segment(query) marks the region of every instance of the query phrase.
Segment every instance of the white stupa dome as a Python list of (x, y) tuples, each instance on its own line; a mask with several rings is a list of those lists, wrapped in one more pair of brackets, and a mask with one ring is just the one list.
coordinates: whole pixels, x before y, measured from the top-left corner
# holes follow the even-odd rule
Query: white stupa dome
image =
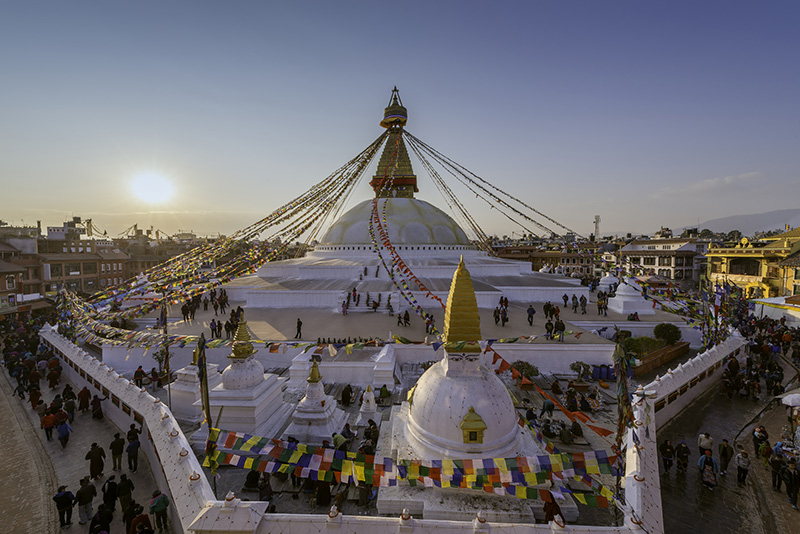
[[(521, 428), (517, 425), (517, 414), (508, 389), (494, 372), (481, 364), (475, 375), (459, 374), (448, 376), (443, 360), (431, 366), (417, 382), (409, 411), (408, 436), (416, 448), (438, 457), (465, 458), (473, 456), (496, 457), (515, 455)], [(486, 425), (482, 438), (482, 443), (465, 443), (461, 424), (471, 407)]]
[[(383, 212), (385, 202), (386, 229), (393, 245), (452, 245), (469, 246), (470, 242), (465, 233), (449, 215), (431, 204), (415, 198), (379, 198), (379, 213)], [(369, 226), (372, 215), (373, 200), (368, 200), (358, 204), (344, 214), (333, 224), (324, 237), (320, 240), (320, 244), (330, 246), (372, 244), (372, 239), (369, 234)], [(376, 239), (380, 239), (376, 228)]]
[(259, 384), (265, 380), (264, 375), (264, 369), (262, 364), (251, 356), (245, 359), (237, 358), (231, 358), (231, 364), (222, 372), (222, 383), (224, 388), (230, 390), (251, 388)]

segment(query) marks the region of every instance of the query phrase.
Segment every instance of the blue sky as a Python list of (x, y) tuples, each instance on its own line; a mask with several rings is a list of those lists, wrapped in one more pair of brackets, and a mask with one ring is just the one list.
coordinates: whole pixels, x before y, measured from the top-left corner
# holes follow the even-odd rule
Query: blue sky
[[(7, 3), (0, 18), (1, 115), (0, 126), (0, 176), (5, 187), (0, 220), (55, 225), (74, 215), (86, 216), (114, 236), (135, 223), (172, 232), (228, 233), (255, 221), (316, 183), (359, 152), (382, 131), (378, 124), (394, 84), (409, 110), (409, 131), (477, 174), (586, 236), (597, 213), (606, 232), (648, 232), (663, 226), (685, 226), (716, 217), (797, 207), (796, 185), (800, 160), (800, 68), (800, 6), (795, 2), (569, 2), (149, 2), (45, 2)], [(170, 202), (152, 206), (134, 198), (128, 189), (133, 176), (142, 171), (157, 171), (171, 178), (177, 192)], [(509, 234), (516, 229), (465, 193), (464, 199), (488, 233)], [(421, 198), (446, 206), (419, 167)], [(365, 183), (352, 201), (370, 197)]]

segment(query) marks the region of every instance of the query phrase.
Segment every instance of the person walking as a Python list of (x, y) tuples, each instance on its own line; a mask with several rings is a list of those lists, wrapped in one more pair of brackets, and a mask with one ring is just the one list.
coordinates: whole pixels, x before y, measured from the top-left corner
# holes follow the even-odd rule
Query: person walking
[(702, 433), (698, 438), (698, 445), (699, 453), (702, 457), (704, 455), (706, 450), (713, 451), (713, 439), (709, 433)]
[(88, 411), (90, 407), (90, 403), (92, 395), (88, 388), (86, 386), (77, 393), (78, 409), (82, 414)]
[(138, 468), (138, 453), (140, 446), (140, 442), (137, 435), (132, 441), (130, 441), (126, 449), (128, 456), (128, 466), (130, 471), (135, 473)]
[(132, 493), (135, 487), (132, 481), (128, 479), (126, 474), (121, 474), (119, 483), (117, 485), (117, 495), (123, 515), (127, 513), (132, 501)]
[(681, 443), (676, 447), (675, 454), (676, 459), (677, 463), (677, 473), (685, 473), (688, 467), (688, 459), (690, 455), (690, 451), (685, 441), (681, 441)]
[(659, 451), (662, 457), (665, 473), (668, 474), (673, 464), (675, 453), (675, 449), (671, 444), (670, 440), (666, 439), (659, 448)]
[(149, 507), (150, 513), (154, 515), (156, 527), (160, 533), (167, 528), (167, 509), (170, 503), (169, 498), (159, 490), (155, 490), (152, 495), (154, 497), (150, 500)]
[(536, 312), (532, 305), (529, 305), (529, 306), (527, 310), (527, 315), (529, 326), (533, 326), (533, 324), (534, 316)]
[(73, 507), (75, 503), (75, 497), (71, 492), (67, 491), (67, 486), (62, 485), (58, 488), (58, 492), (52, 498), (56, 505), (59, 517), (60, 526), (62, 529), (67, 528), (72, 524), (71, 520)]
[(78, 506), (79, 516), (79, 524), (84, 525), (93, 517), (92, 508), (92, 504), (93, 498), (97, 495), (97, 491), (94, 485), (90, 484), (89, 477), (86, 477), (80, 480), (80, 489), (76, 492), (75, 497)]
[(125, 445), (125, 441), (118, 432), (114, 436), (115, 439), (110, 443), (109, 447), (112, 457), (112, 471), (122, 470), (122, 456), (124, 451)]
[(751, 463), (748, 453), (742, 448), (739, 453), (736, 457), (735, 461), (737, 468), (737, 485), (744, 485), (746, 482), (746, 480)]
[(61, 444), (62, 448), (66, 448), (67, 444), (69, 440), (70, 434), (73, 430), (70, 426), (67, 421), (63, 421), (56, 427), (58, 439)]
[(143, 380), (146, 376), (146, 372), (143, 370), (143, 366), (141, 364), (135, 371), (133, 376), (136, 387), (143, 388)]
[(115, 475), (111, 475), (102, 487), (103, 501), (107, 510), (114, 512), (116, 506), (118, 485), (115, 479)]
[(98, 507), (98, 510), (92, 519), (90, 524), (89, 531), (91, 533), (109, 532), (111, 530), (110, 526), (113, 519), (113, 512), (106, 507), (102, 502)]
[(53, 431), (55, 427), (56, 420), (55, 416), (49, 409), (41, 420), (40, 425), (41, 428), (44, 429), (47, 441), (52, 441)]
[(297, 318), (296, 327), (296, 332), (295, 339), (301, 339), (302, 337), (302, 324), (303, 324), (300, 318)]
[(703, 455), (698, 461), (697, 466), (701, 474), (703, 484), (711, 491), (717, 484), (717, 475), (719, 471), (719, 465), (716, 459), (712, 457), (712, 453), (711, 450), (705, 450)]
[(782, 471), (785, 466), (782, 456), (778, 454), (774, 454), (770, 459), (770, 465), (772, 477), (772, 487), (774, 491), (780, 491), (783, 482), (782, 475)]
[(720, 471), (721, 475), (726, 475), (728, 466), (733, 458), (734, 454), (734, 450), (729, 444), (727, 439), (723, 439), (723, 442), (719, 446), (720, 467)]
[(781, 471), (782, 478), (786, 485), (786, 490), (789, 502), (792, 504), (793, 509), (797, 510), (798, 508), (797, 504), (798, 492), (800, 489), (800, 471), (797, 470), (797, 465), (795, 460), (791, 460)]
[(90, 479), (99, 479), (103, 474), (105, 456), (105, 452), (103, 448), (98, 446), (97, 443), (92, 443), (90, 450), (86, 453), (85, 459), (90, 461)]

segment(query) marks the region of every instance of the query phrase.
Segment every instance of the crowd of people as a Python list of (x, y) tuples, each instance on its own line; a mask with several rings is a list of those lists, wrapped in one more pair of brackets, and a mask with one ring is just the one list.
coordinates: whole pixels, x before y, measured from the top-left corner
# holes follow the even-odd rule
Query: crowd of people
[[(735, 356), (728, 357), (721, 377), (719, 394), (730, 399), (737, 397), (741, 399), (766, 402), (783, 393), (788, 385), (780, 359), (781, 355), (792, 358), (796, 366), (800, 361), (800, 330), (787, 326), (784, 318), (757, 317), (749, 310), (745, 301), (730, 302), (734, 308), (731, 323), (748, 341), (743, 363)], [(746, 485), (750, 470), (759, 466), (770, 473), (773, 491), (779, 492), (784, 487), (789, 502), (794, 509), (798, 509), (798, 492), (800, 488), (800, 472), (797, 468), (797, 452), (786, 444), (792, 439), (792, 410), (789, 406), (787, 413), (789, 424), (783, 427), (779, 440), (772, 444), (767, 429), (762, 425), (755, 426), (751, 434), (753, 445), (751, 452), (741, 443), (736, 448), (724, 438), (714, 451), (714, 438), (708, 433), (702, 433), (697, 440), (699, 458), (696, 464), (700, 482), (709, 490), (713, 490), (720, 482), (720, 476), (726, 476), (731, 462), (736, 468), (738, 486)], [(691, 451), (684, 440), (674, 447), (668, 438), (660, 444), (659, 451), (663, 464), (663, 473), (668, 476), (674, 463), (679, 474), (687, 473)]]
[[(97, 420), (103, 420), (102, 402), (107, 399), (92, 395), (87, 386), (75, 392), (71, 384), (62, 384), (60, 360), (39, 340), (38, 332), (46, 322), (53, 322), (54, 317), (44, 315), (37, 317), (20, 319), (7, 316), (0, 320), (0, 341), (4, 366), (21, 402), (27, 402), (36, 413), (46, 441), (57, 439), (62, 448), (67, 448), (70, 436), (79, 426), (79, 414), (88, 415)], [(122, 458), (127, 453), (129, 474), (122, 473), (105, 477), (106, 451), (97, 443), (93, 443), (84, 457), (89, 463), (89, 474), (81, 479), (75, 492), (71, 492), (68, 485), (60, 485), (53, 497), (62, 529), (71, 528), (74, 508), (78, 510), (79, 524), (88, 526), (90, 534), (112, 533), (112, 524), (118, 504), (124, 531), (121, 526), (113, 529), (128, 534), (154, 534), (153, 522), (160, 533), (167, 529), (168, 497), (156, 489), (148, 503), (141, 505), (133, 499), (134, 482), (128, 475), (137, 473), (141, 430), (132, 424), (126, 435), (127, 441), (118, 432), (108, 447), (113, 463), (112, 471), (123, 471)], [(99, 495), (102, 500), (94, 510), (94, 501)], [(41, 382), (46, 378), (48, 383), (44, 388)], [(53, 397), (48, 403), (44, 396)]]

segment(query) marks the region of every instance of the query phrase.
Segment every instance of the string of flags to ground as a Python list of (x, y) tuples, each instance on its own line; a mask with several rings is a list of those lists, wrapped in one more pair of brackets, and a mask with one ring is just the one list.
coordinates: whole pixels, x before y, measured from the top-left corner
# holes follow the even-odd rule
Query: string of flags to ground
[[(388, 487), (400, 484), (429, 487), (477, 489), (493, 493), (511, 495), (521, 499), (547, 499), (550, 493), (559, 498), (569, 493), (579, 502), (587, 506), (608, 507), (613, 500), (613, 492), (591, 477), (592, 474), (615, 474), (615, 456), (609, 457), (605, 451), (592, 451), (572, 454), (560, 453), (524, 457), (451, 460), (396, 460), (378, 455), (371, 455), (312, 446), (212, 428), (210, 438), (217, 449), (205, 459), (204, 466), (229, 465), (261, 472), (294, 474), (299, 477), (341, 483), (365, 483), (379, 487)], [(554, 479), (564, 481), (571, 478), (584, 483), (592, 489), (592, 494), (576, 492), (562, 485), (549, 490), (529, 487), (544, 484)]]

